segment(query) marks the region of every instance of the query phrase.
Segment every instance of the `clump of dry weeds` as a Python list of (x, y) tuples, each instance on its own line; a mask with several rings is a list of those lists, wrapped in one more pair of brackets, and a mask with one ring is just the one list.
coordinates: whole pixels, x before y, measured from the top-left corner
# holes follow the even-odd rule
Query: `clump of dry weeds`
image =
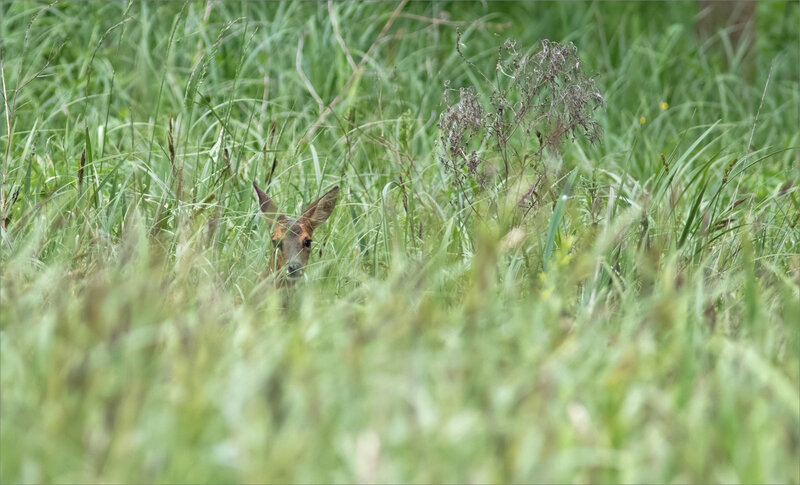
[(565, 141), (574, 142), (581, 136), (593, 143), (601, 138), (601, 127), (594, 119), (595, 110), (604, 106), (604, 99), (595, 86), (594, 79), (583, 72), (575, 45), (542, 40), (527, 52), (521, 52), (515, 41), (507, 40), (498, 50), (495, 70), (491, 79), (462, 53), (460, 33), (457, 46), (458, 54), (485, 81), (485, 86), (453, 88), (446, 81), (443, 98), (446, 107), (440, 117), (438, 125), (441, 131), (439, 160), (453, 177), (459, 189), (469, 186), (487, 190), (495, 198), (502, 197), (516, 181), (521, 181), (526, 174), (533, 175), (533, 183), (528, 182), (517, 203), (521, 206), (530, 208), (538, 202), (540, 186), (545, 178), (543, 158), (546, 153), (557, 156)]

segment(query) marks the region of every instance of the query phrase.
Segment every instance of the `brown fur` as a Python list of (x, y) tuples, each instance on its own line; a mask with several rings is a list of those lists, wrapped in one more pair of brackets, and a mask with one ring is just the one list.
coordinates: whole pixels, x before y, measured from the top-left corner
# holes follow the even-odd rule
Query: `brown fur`
[(254, 187), (262, 214), (267, 222), (272, 228), (272, 239), (274, 247), (271, 252), (268, 268), (268, 272), (276, 275), (278, 284), (284, 286), (293, 284), (296, 279), (301, 276), (310, 256), (313, 231), (328, 219), (336, 204), (339, 188), (335, 187), (307, 206), (298, 218), (291, 218), (278, 213), (277, 206), (268, 195), (253, 182)]

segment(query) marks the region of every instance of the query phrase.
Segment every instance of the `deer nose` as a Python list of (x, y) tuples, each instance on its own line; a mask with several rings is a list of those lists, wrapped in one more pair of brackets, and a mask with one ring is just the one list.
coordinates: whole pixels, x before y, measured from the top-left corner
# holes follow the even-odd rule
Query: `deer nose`
[(287, 269), (289, 276), (300, 276), (302, 272), (302, 265), (296, 262), (293, 262), (288, 264)]

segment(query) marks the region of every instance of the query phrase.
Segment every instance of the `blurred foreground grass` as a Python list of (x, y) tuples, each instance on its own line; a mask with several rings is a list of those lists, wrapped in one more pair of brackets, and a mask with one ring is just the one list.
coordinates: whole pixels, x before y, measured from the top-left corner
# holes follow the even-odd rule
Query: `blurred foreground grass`
[[(0, 3), (4, 97), (0, 146), (4, 159), (7, 226), (2, 232), (0, 349), (2, 397), (0, 479), (4, 482), (799, 482), (800, 274), (797, 3), (760, 2), (751, 51), (730, 44), (724, 31), (703, 41), (694, 35), (695, 3), (306, 3), (194, 2), (184, 3)], [(606, 99), (601, 143), (576, 142), (548, 162), (548, 180), (540, 202), (522, 223), (474, 216), (438, 160), (437, 127), (443, 82), (481, 89), (482, 81), (456, 53), (456, 28), (462, 31), (465, 55), (486, 71), (506, 36), (527, 47), (544, 38), (572, 42)], [(335, 183), (343, 188), (332, 218), (317, 233), (308, 280), (283, 295), (261, 279), (270, 244), (249, 183), (270, 181), (269, 193), (291, 214)]]

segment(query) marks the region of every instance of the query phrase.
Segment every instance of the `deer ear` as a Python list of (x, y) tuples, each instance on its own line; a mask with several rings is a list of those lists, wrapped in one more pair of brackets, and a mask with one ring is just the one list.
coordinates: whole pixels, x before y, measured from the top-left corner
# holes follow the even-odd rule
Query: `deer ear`
[(272, 226), (278, 216), (278, 210), (277, 206), (267, 194), (257, 186), (256, 182), (253, 180), (253, 187), (257, 195), (259, 205), (262, 215), (270, 226)]
[(308, 205), (299, 218), (307, 220), (312, 230), (313, 230), (327, 220), (331, 214), (336, 204), (339, 190), (339, 186), (336, 186), (318, 199)]

